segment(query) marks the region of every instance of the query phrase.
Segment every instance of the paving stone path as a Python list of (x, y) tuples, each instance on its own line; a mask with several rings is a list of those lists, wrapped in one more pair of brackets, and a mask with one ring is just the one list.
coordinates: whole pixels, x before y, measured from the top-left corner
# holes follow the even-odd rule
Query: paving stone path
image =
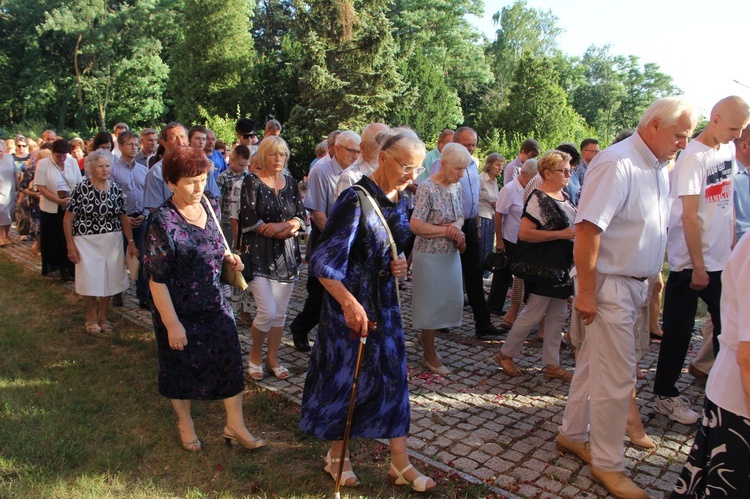
[[(446, 378), (427, 372), (420, 364), (420, 354), (411, 325), (411, 284), (406, 282), (401, 295), (406, 337), (412, 420), (409, 445), (414, 457), (459, 475), (468, 481), (486, 483), (498, 496), (535, 498), (570, 497), (606, 497), (606, 491), (591, 481), (590, 468), (574, 457), (559, 455), (555, 448), (554, 439), (561, 421), (569, 385), (561, 380), (548, 380), (543, 376), (540, 343), (532, 332), (517, 363), (526, 374), (512, 379), (501, 372), (493, 360), (503, 341), (480, 341), (474, 338), (474, 325), (470, 308), (464, 309), (464, 325), (439, 336), (436, 343), (445, 365), (453, 370)], [(638, 402), (647, 432), (657, 444), (656, 450), (648, 451), (626, 446), (626, 464), (634, 481), (649, 491), (651, 498), (668, 497), (692, 444), (695, 428), (670, 421), (652, 410), (655, 396), (651, 393), (660, 343), (652, 342), (640, 365), (647, 378), (638, 382)], [(282, 340), (279, 358), (290, 369), (291, 377), (283, 381), (267, 376), (259, 385), (277, 391), (296, 403), (301, 402), (308, 355), (296, 352), (288, 332)], [(11, 234), (14, 244), (0, 248), (0, 254), (40, 273), (40, 260), (30, 251), (31, 243), (19, 241), (14, 229)], [(150, 313), (138, 308), (133, 284), (124, 297), (125, 306), (112, 311), (146, 328), (152, 325)], [(685, 371), (677, 386), (699, 412), (703, 401), (704, 387)], [(289, 305), (288, 322), (299, 313), (304, 305), (306, 272), (304, 268)], [(244, 353), (250, 350), (250, 334), (248, 327), (240, 326), (239, 331)], [(561, 363), (567, 370), (575, 370), (571, 351), (561, 350)], [(695, 332), (688, 356), (691, 360), (700, 348), (700, 335)], [(500, 318), (493, 316), (498, 326)]]

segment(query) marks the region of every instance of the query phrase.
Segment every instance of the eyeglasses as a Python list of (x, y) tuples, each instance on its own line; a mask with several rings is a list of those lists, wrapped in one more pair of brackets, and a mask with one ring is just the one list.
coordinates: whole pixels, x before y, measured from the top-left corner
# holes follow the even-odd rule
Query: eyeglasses
[(555, 169), (555, 171), (561, 172), (564, 176), (569, 177), (572, 175), (573, 171), (573, 169)]
[(241, 134), (243, 138), (247, 139), (250, 138), (256, 137), (256, 134), (254, 133), (245, 133)]
[(341, 147), (349, 153), (353, 155), (359, 155), (361, 150), (349, 148), (345, 146), (341, 145), (339, 146)]
[(413, 165), (406, 166), (401, 163), (395, 157), (391, 156), (391, 158), (399, 164), (404, 174), (409, 175), (414, 174), (419, 175), (425, 171), (425, 168), (421, 166), (411, 166)]

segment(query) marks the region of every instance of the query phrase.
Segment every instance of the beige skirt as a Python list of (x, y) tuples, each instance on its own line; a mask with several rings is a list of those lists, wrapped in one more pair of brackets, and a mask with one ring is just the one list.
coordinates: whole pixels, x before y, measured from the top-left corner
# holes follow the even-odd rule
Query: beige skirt
[(75, 267), (75, 289), (78, 294), (84, 296), (106, 297), (125, 291), (129, 286), (124, 257), (123, 240), (123, 235), (121, 231), (94, 235), (76, 236), (73, 239), (80, 255), (80, 261)]

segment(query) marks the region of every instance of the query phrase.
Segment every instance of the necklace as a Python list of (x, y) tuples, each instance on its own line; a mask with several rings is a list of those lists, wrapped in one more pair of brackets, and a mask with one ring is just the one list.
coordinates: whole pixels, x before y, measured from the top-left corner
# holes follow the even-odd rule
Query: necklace
[(194, 224), (196, 223), (202, 218), (203, 214), (203, 210), (201, 210), (197, 217), (193, 218), (189, 217), (182, 209), (179, 209), (180, 212), (185, 219), (189, 222)]

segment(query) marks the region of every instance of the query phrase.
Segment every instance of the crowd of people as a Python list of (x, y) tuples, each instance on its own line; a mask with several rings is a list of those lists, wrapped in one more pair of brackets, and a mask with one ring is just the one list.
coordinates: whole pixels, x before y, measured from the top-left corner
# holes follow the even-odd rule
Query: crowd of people
[[(306, 244), (308, 273), (306, 305), (289, 325), (295, 349), (310, 353), (301, 411), (300, 430), (332, 443), (323, 468), (341, 487), (358, 485), (343, 436), (389, 439), (391, 453), (390, 482), (430, 491), (437, 483), (410, 465), (407, 444), (410, 416), (405, 347), (411, 327), (425, 369), (446, 377), (452, 372), (436, 350), (439, 335), (462, 324), (464, 304), (471, 307), (477, 340), (506, 339), (495, 360), (505, 376), (523, 375), (516, 362), (532, 329), (538, 326), (542, 342), (543, 376), (571, 383), (556, 447), (591, 465), (591, 476), (617, 498), (645, 498), (649, 495), (626, 475), (624, 441), (648, 449), (656, 446), (644, 431), (636, 402), (637, 365), (651, 338), (661, 342), (654, 386), (656, 412), (696, 430), (695, 443), (672, 497), (736, 496), (750, 480), (750, 343), (741, 299), (750, 277), (748, 238), (742, 238), (750, 225), (750, 105), (735, 95), (717, 102), (704, 129), (692, 138), (699, 117), (694, 107), (680, 96), (658, 99), (645, 111), (636, 130), (626, 131), (605, 149), (595, 137), (544, 152), (536, 139), (526, 139), (510, 163), (499, 153), (487, 154), (481, 173), (474, 154), (479, 136), (469, 127), (442, 131), (430, 152), (414, 131), (372, 122), (361, 131), (334, 131), (319, 145), (307, 176), (296, 180), (288, 170), (290, 151), (277, 120), (268, 121), (261, 141), (248, 117), (237, 120), (235, 144), (219, 142), (213, 130), (174, 122), (135, 134), (123, 123), (88, 140), (66, 140), (47, 129), (37, 143), (20, 135), (0, 143), (0, 246), (8, 245), (11, 222), (41, 256), (43, 274), (73, 280), (86, 305), (85, 332), (98, 337), (113, 332), (106, 315), (111, 300), (116, 306), (133, 278), (139, 306), (152, 311), (159, 363), (159, 392), (170, 400), (177, 415), (181, 446), (199, 452), (202, 446), (191, 419), (191, 400), (222, 400), (226, 410), (225, 440), (253, 449), (267, 444), (249, 433), (242, 414), (243, 365), (237, 327), (250, 326), (251, 337), (247, 375), (256, 381), (268, 375), (284, 380), (291, 375), (278, 356), (292, 293), (303, 263), (301, 245)], [(702, 416), (676, 388), (687, 354), (699, 297), (709, 306), (701, 353), (688, 372), (707, 383)], [(560, 345), (572, 347), (576, 360), (574, 373), (560, 366)], [(242, 272), (248, 288), (222, 284), (222, 274)], [(663, 328), (659, 322), (665, 253), (670, 270), (664, 292)], [(401, 280), (412, 280), (412, 303), (400, 302)], [(411, 323), (403, 323), (403, 306), (411, 307)], [(492, 323), (491, 315), (501, 316), (500, 329)], [(317, 325), (317, 335), (311, 347), (309, 333)]]

